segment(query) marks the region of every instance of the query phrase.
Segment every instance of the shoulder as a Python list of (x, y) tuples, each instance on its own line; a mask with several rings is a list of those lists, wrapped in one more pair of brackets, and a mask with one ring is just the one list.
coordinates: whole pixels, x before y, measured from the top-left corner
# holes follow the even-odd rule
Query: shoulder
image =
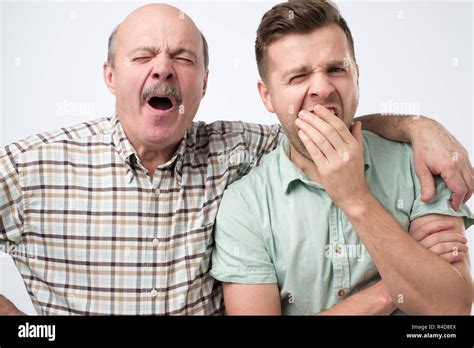
[(68, 144), (66, 143), (81, 145), (89, 141), (93, 141), (99, 138), (103, 135), (111, 132), (111, 127), (110, 118), (103, 118), (85, 122), (68, 127), (61, 128), (55, 131), (36, 134), (19, 141), (0, 148), (0, 160), (5, 161), (14, 162), (20, 155), (24, 155), (42, 150), (61, 143)]
[(251, 123), (240, 121), (217, 121), (207, 124), (200, 122), (198, 124), (205, 126), (209, 134), (218, 134), (222, 135), (227, 134), (232, 134), (253, 133), (258, 135), (262, 135), (276, 131), (280, 131), (280, 127), (278, 124), (270, 125)]
[(188, 131), (188, 137), (197, 144), (195, 145), (209, 142), (209, 144), (225, 142), (226, 146), (234, 146), (239, 143), (248, 146), (266, 142), (267, 138), (280, 136), (281, 128), (279, 124), (269, 125), (243, 122), (241, 121), (217, 121), (210, 123), (200, 122), (193, 122)]
[(386, 150), (394, 151), (403, 153), (407, 151), (411, 151), (411, 144), (402, 142), (392, 141), (384, 138), (372, 132), (364, 130), (363, 133), (364, 140), (368, 145), (374, 153), (382, 152)]
[(369, 131), (363, 131), (364, 145), (367, 149), (364, 154), (369, 156), (369, 161), (377, 167), (382, 167), (385, 163), (389, 166), (398, 166), (403, 165), (403, 167), (409, 166), (405, 170), (410, 168), (412, 160), (412, 148), (410, 143), (399, 142), (388, 140), (376, 134)]
[(260, 165), (251, 169), (249, 173), (230, 185), (228, 187), (224, 193), (224, 200), (226, 197), (226, 193), (228, 192), (229, 199), (243, 200), (253, 208), (256, 205), (264, 204), (265, 201), (270, 193), (277, 188), (282, 186), (282, 179), (280, 173), (280, 150), (278, 147), (276, 150), (265, 156)]

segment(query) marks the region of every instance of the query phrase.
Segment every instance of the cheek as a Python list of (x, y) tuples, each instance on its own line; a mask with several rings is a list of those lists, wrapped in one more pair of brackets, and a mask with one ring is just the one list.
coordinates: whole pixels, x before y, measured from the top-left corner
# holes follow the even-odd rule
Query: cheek
[(116, 92), (117, 98), (122, 99), (130, 99), (130, 98), (132, 94), (131, 92), (134, 88), (134, 83), (132, 79), (128, 78), (128, 76), (127, 76), (121, 75), (123, 76), (117, 76), (116, 83)]
[(272, 97), (273, 104), (276, 112), (279, 117), (283, 117), (289, 119), (295, 119), (298, 113), (304, 106), (304, 102), (306, 94), (306, 89), (302, 86), (294, 86), (278, 91)]
[(352, 108), (357, 107), (359, 98), (359, 91), (356, 85), (354, 86), (352, 86), (352, 88), (349, 93), (350, 93), (350, 104)]
[(180, 79), (181, 91), (183, 98), (183, 103), (188, 104), (185, 106), (192, 109), (197, 108), (203, 96), (203, 76), (201, 75), (197, 76), (189, 76)]
[(347, 107), (348, 106), (353, 104), (354, 99), (358, 99), (358, 89), (357, 85), (354, 81), (350, 80), (346, 81), (343, 81), (335, 85), (336, 90), (339, 95), (340, 98), (343, 105)]
[(136, 94), (140, 91), (146, 78), (146, 73), (145, 69), (139, 69), (133, 66), (123, 66), (117, 74), (116, 83), (119, 87), (124, 93), (123, 97), (130, 98), (134, 98)]

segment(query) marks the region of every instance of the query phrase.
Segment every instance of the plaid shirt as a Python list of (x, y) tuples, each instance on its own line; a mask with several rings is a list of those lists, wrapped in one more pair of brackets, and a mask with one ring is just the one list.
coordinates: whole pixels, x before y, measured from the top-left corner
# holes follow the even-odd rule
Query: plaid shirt
[(212, 233), (217, 210), (226, 186), (239, 178), (260, 162), (261, 156), (275, 149), (281, 133), (279, 125), (267, 126), (237, 122), (193, 123), (170, 161), (158, 167), (151, 179), (127, 138), (117, 118), (104, 118), (52, 133), (39, 134), (0, 149), (0, 239), (15, 261), (38, 313), (46, 315), (77, 314), (81, 315), (106, 314), (148, 315), (153, 314), (221, 314), (223, 308), (221, 285), (208, 274), (213, 243)]

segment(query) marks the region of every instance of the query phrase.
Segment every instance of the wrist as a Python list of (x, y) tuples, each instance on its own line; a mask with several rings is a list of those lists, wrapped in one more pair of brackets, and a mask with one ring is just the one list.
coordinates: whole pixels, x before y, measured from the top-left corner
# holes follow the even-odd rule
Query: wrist
[(370, 191), (367, 190), (360, 194), (355, 195), (346, 201), (339, 204), (337, 204), (342, 211), (346, 214), (349, 219), (353, 218), (357, 219), (358, 218), (364, 218), (370, 209), (374, 202), (375, 198)]
[(390, 314), (398, 308), (395, 304), (390, 296), (386, 290), (381, 294), (380, 294), (379, 298), (382, 308), (387, 312), (385, 313)]
[(408, 121), (403, 129), (404, 134), (403, 135), (407, 140), (413, 144), (419, 137), (420, 133), (428, 128), (433, 128), (431, 127), (440, 125), (434, 120), (423, 116), (409, 116)]
[(382, 279), (375, 286), (377, 287), (378, 291), (378, 300), (380, 304), (381, 308), (383, 308), (386, 314), (390, 314), (397, 309), (397, 307), (393, 301), (385, 286)]

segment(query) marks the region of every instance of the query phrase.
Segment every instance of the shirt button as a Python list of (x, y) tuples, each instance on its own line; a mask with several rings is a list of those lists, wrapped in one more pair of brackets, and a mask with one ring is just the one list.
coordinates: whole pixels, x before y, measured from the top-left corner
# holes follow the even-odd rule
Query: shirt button
[(339, 254), (342, 252), (342, 248), (341, 245), (337, 244), (335, 247), (335, 251), (338, 255)]
[(347, 294), (346, 293), (344, 289), (340, 289), (338, 292), (338, 296), (341, 297), (343, 297)]
[(150, 294), (152, 298), (156, 298), (158, 295), (158, 291), (156, 289), (152, 289), (152, 292), (151, 290)]
[(160, 189), (158, 188), (155, 189), (155, 194), (158, 195), (160, 195)]
[(152, 244), (155, 248), (156, 247), (159, 245), (159, 240), (156, 238), (154, 238), (152, 242)]

